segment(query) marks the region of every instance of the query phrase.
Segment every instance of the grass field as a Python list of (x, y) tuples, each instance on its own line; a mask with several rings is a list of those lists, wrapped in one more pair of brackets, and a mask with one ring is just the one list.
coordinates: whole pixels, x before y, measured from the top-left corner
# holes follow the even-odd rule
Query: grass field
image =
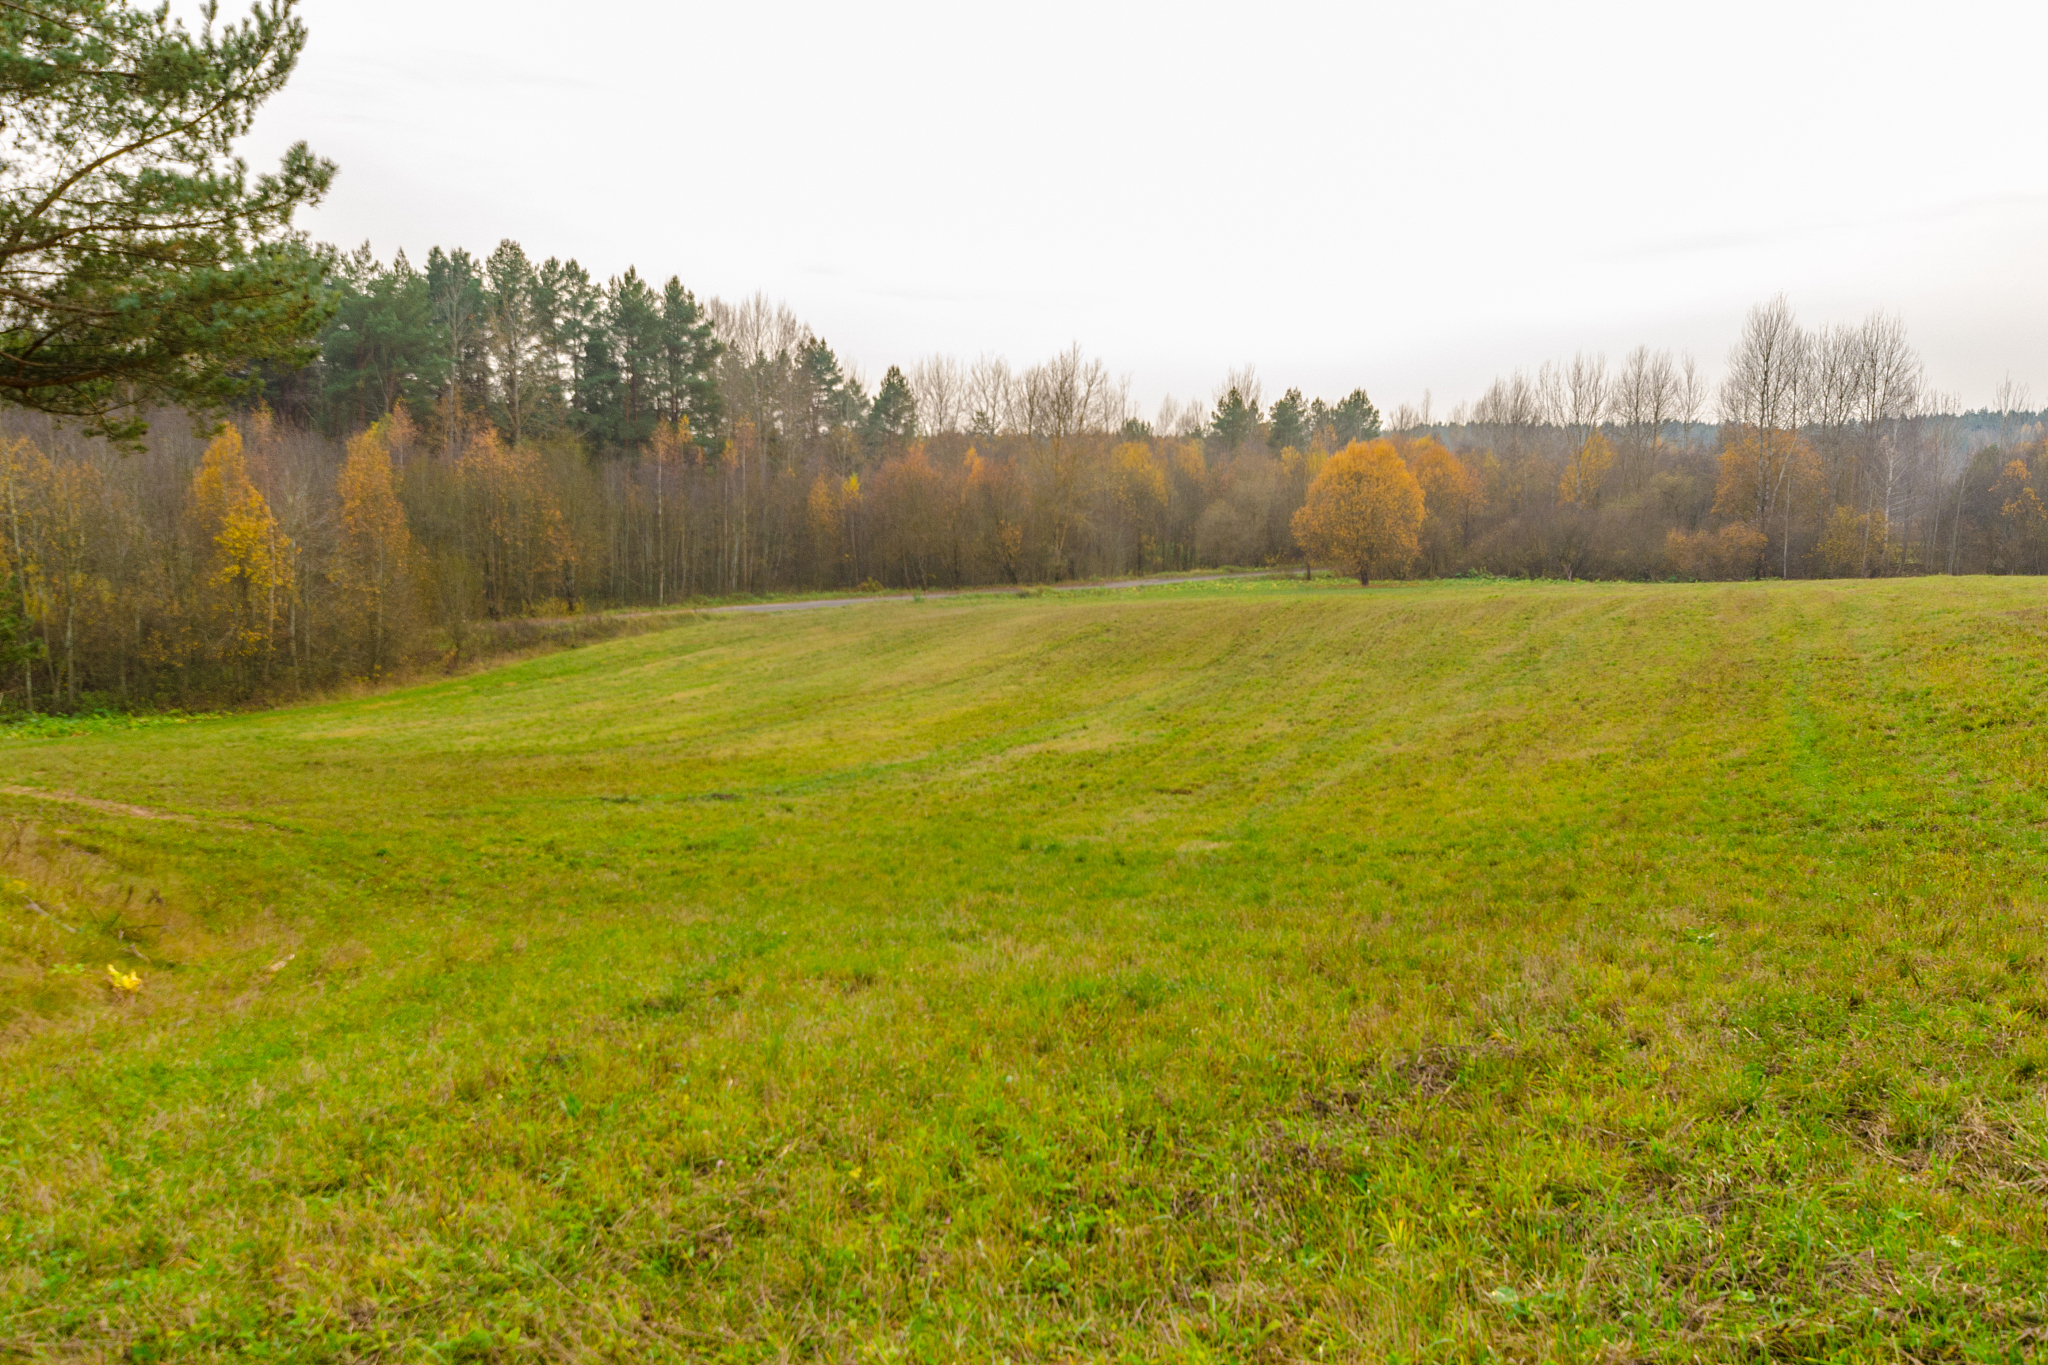
[[(68, 1360), (2023, 1360), (2048, 1353), (2048, 1004), (2042, 849), (2048, 840), (2048, 596), (2031, 580), (1701, 586), (1234, 583), (717, 617), (365, 700), (52, 738), (0, 737), (0, 1354)], [(142, 976), (132, 997), (108, 987), (108, 962)]]

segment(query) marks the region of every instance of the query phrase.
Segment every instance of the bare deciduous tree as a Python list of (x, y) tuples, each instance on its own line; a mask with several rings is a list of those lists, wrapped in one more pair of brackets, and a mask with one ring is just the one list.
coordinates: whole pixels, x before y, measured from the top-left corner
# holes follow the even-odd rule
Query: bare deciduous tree
[(1994, 407), (1999, 415), (1999, 444), (2002, 449), (2011, 447), (2014, 442), (2021, 418), (2030, 412), (2030, 387), (2024, 383), (2016, 383), (2008, 372), (1994, 393)]
[(927, 433), (950, 433), (958, 430), (966, 388), (966, 375), (959, 363), (949, 356), (935, 355), (913, 365), (907, 378), (917, 407), (919, 425)]
[(1247, 407), (1256, 413), (1263, 412), (1262, 385), (1255, 366), (1249, 363), (1230, 370), (1222, 384), (1218, 386), (1213, 396), (1215, 405), (1220, 405), (1231, 391), (1235, 391)]
[(1786, 296), (1781, 294), (1749, 311), (1741, 336), (1730, 355), (1729, 370), (1720, 390), (1723, 424), (1755, 434), (1764, 464), (1754, 478), (1756, 524), (1768, 534), (1782, 519), (1780, 555), (1782, 572), (1789, 575), (1793, 458), (1797, 441), (1775, 439), (1782, 434), (1795, 433), (1801, 425), (1810, 387), (1813, 348), (1806, 332), (1798, 325)]
[(1576, 353), (1570, 364), (1554, 371), (1556, 421), (1563, 427), (1570, 450), (1578, 451), (1599, 431), (1609, 412), (1610, 387), (1604, 355)]
[(1728, 373), (1721, 386), (1721, 412), (1724, 423), (1764, 430), (1795, 429), (1800, 423), (1811, 354), (1810, 340), (1798, 324), (1783, 294), (1752, 309), (1747, 317), (1740, 338), (1730, 354)]
[(1638, 346), (1627, 356), (1613, 384), (1611, 413), (1618, 430), (1619, 474), (1624, 491), (1638, 492), (1655, 476), (1663, 446), (1665, 429), (1676, 417), (1680, 380), (1669, 351), (1652, 352), (1647, 346)]
[(1017, 412), (1017, 385), (1007, 361), (1002, 358), (983, 355), (968, 369), (965, 387), (965, 402), (972, 430), (978, 435), (991, 436), (1002, 431), (1016, 430), (1021, 424)]
[(785, 353), (793, 353), (812, 337), (811, 331), (786, 304), (770, 301), (765, 294), (758, 292), (736, 305), (717, 298), (708, 299), (704, 308), (712, 323), (715, 335), (742, 364), (750, 363)]

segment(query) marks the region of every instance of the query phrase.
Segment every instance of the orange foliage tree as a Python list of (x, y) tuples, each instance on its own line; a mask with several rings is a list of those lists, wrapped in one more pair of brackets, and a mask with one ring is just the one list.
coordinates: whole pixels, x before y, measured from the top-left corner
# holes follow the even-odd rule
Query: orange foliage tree
[(1478, 512), (1484, 489), (1478, 473), (1433, 437), (1423, 437), (1410, 442), (1404, 453), (1423, 493), (1425, 513), (1419, 537), (1428, 571), (1439, 574), (1453, 572), (1469, 537), (1471, 520)]
[(1418, 533), (1423, 520), (1425, 501), (1421, 486), (1390, 442), (1383, 439), (1350, 445), (1329, 458), (1308, 488), (1307, 500), (1295, 514), (1292, 525), (1296, 539), (1311, 557), (1345, 565), (1366, 586), (1373, 572), (1384, 574), (1404, 570), (1418, 554)]
[(931, 464), (921, 443), (913, 443), (906, 453), (884, 463), (874, 476), (871, 493), (881, 512), (870, 539), (875, 561), (893, 569), (902, 581), (920, 588), (929, 587), (945, 567), (951, 552), (956, 500), (948, 495), (945, 476)]
[(819, 558), (816, 572), (824, 579), (837, 579), (845, 534), (843, 502), (846, 493), (842, 482), (831, 473), (820, 471), (814, 479), (808, 495), (806, 507), (811, 542)]

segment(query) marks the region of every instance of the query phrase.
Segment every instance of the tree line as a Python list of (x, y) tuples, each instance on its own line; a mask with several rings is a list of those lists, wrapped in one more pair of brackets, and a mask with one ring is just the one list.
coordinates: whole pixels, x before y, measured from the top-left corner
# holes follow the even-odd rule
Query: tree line
[(1200, 566), (1323, 563), (1359, 577), (1466, 573), (1671, 579), (2041, 571), (2048, 566), (2041, 423), (2010, 385), (1992, 414), (1953, 415), (1893, 318), (1808, 330), (1779, 299), (1753, 310), (1716, 386), (1687, 359), (1639, 348), (1614, 367), (1595, 354), (1506, 376), (1447, 423), (1404, 409), (1387, 426), (1362, 387), (1324, 399), (1290, 389), (1268, 403), (1253, 369), (1143, 421), (1125, 380), (1076, 348), (1031, 366), (931, 357), (868, 380), (783, 306), (698, 298), (675, 277), (595, 277), (573, 260), (534, 260), (509, 240), (483, 256), (435, 248), (422, 265), (320, 247), (291, 224), (326, 192), (336, 168), (300, 144), (253, 177), (235, 150), (263, 102), (285, 84), (307, 39), (293, 0), (267, 0), (239, 23), (114, 0), (49, 0), (0, 8), (0, 90), (11, 151), (0, 162), (0, 710), (229, 701), (306, 690), (472, 655), (509, 622), (588, 617), (590, 609), (796, 589), (1020, 583)]
[(628, 272), (600, 283), (573, 261), (532, 262), (509, 241), (483, 258), (436, 249), (421, 269), (361, 252), (331, 261), (333, 307), (313, 363), (261, 373), (261, 398), (215, 428), (159, 413), (138, 448), (19, 411), (0, 430), (0, 698), (9, 709), (180, 704), (280, 695), (462, 659), (493, 622), (774, 591), (1019, 584), (1198, 567), (1321, 564), (1361, 577), (1493, 573), (1529, 577), (1729, 578), (2048, 570), (2042, 431), (2013, 395), (1996, 439), (1975, 443), (1926, 388), (1918, 359), (1895, 319), (1807, 331), (1780, 299), (1753, 310), (1717, 387), (1686, 360), (1640, 348), (1613, 366), (1594, 354), (1504, 377), (1449, 422), (1405, 411), (1387, 425), (1362, 388), (1325, 401), (1291, 389), (1268, 403), (1255, 370), (1232, 372), (1208, 401), (1166, 403), (1152, 422), (1134, 414), (1128, 382), (1076, 347), (1033, 366), (935, 357), (887, 370), (872, 386), (790, 311), (758, 297), (733, 305)]

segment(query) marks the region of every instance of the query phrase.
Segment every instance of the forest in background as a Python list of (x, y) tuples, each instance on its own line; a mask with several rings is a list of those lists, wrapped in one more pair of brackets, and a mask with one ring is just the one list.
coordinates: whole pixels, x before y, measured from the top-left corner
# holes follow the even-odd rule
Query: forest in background
[(1135, 413), (1128, 381), (1076, 348), (1031, 366), (934, 356), (868, 381), (784, 306), (699, 300), (674, 277), (658, 287), (633, 271), (600, 283), (572, 261), (534, 262), (509, 241), (485, 257), (435, 249), (421, 268), (361, 251), (333, 262), (333, 310), (313, 365), (261, 374), (261, 401), (204, 430), (178, 412), (156, 413), (141, 450), (126, 451), (35, 413), (0, 413), (0, 710), (208, 704), (283, 696), (462, 659), (493, 622), (780, 591), (1018, 584), (1198, 567), (1299, 564), (1295, 517), (1331, 454), (1385, 440), (1421, 494), (1421, 518), (1396, 574), (1709, 579), (2048, 571), (2048, 464), (2040, 417), (2010, 385), (1993, 413), (1946, 413), (1896, 319), (1806, 330), (1780, 299), (1753, 310), (1715, 386), (1688, 360), (1640, 347), (1616, 364), (1589, 354), (1503, 378), (1448, 422), (1405, 409), (1385, 423), (1362, 388), (1326, 401), (1291, 389), (1270, 400), (1250, 368), (1229, 374), (1210, 401), (1168, 402), (1150, 422)]

